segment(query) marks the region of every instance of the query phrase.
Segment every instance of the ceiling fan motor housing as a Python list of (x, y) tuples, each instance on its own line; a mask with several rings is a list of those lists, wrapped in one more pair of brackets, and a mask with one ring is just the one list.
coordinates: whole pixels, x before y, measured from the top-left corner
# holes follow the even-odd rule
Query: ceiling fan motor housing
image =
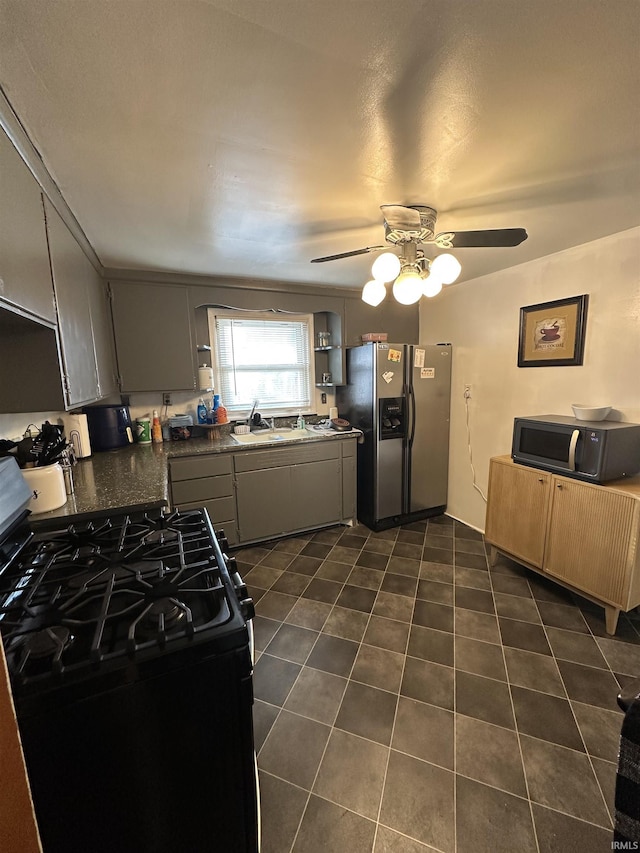
[[(432, 208), (420, 205), (407, 205), (409, 209), (415, 210), (419, 215), (419, 223), (406, 224), (392, 221), (391, 224), (385, 217), (385, 238), (387, 242), (394, 244), (400, 244), (414, 241), (418, 243), (433, 241), (437, 216), (437, 212)], [(392, 215), (387, 218), (393, 220)]]

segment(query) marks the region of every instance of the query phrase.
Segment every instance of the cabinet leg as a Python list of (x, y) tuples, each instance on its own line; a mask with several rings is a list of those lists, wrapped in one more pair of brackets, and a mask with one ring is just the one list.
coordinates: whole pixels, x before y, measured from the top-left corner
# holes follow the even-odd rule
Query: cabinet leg
[(611, 606), (605, 606), (605, 618), (606, 630), (609, 635), (614, 635), (616, 631), (618, 619), (621, 610)]
[(498, 550), (494, 546), (490, 546), (489, 563), (490, 566), (495, 566), (497, 562), (499, 554)]

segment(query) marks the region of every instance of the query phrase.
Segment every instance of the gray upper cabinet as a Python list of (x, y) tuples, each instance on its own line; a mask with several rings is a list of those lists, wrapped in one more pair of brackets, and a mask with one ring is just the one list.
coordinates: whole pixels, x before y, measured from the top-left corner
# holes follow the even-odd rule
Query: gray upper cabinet
[(46, 239), (44, 216), (40, 187), (4, 132), (0, 129), (0, 193), (2, 200), (0, 204), (0, 296), (12, 305), (49, 322), (55, 322), (55, 312)]
[(107, 397), (118, 392), (118, 385), (111, 308), (107, 284), (92, 267), (93, 275), (88, 272), (89, 296), (91, 323), (98, 381), (98, 398)]
[(134, 283), (122, 281), (112, 281), (110, 285), (112, 292), (112, 307), (120, 388), (122, 392), (196, 390), (196, 379), (188, 290), (185, 286)]
[(52, 275), (57, 306), (58, 324), (61, 352), (61, 366), (65, 396), (65, 407), (70, 408), (98, 399), (100, 395), (91, 318), (90, 291), (95, 285), (96, 271), (51, 204), (45, 198), (45, 207)]

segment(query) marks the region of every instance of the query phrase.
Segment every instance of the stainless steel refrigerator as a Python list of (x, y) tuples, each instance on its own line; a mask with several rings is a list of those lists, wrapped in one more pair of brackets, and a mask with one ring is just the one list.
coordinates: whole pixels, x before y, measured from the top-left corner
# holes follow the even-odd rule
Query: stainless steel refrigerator
[(347, 349), (347, 385), (337, 388), (338, 415), (347, 419), (364, 433), (364, 441), (358, 447), (358, 519), (375, 531), (443, 513), (446, 508), (447, 496), (451, 370), (451, 345), (414, 345), (377, 342)]

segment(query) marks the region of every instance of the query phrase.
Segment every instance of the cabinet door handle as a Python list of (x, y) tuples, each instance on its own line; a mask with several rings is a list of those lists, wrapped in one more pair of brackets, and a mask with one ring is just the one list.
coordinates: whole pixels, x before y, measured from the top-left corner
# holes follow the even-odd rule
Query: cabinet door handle
[(561, 490), (563, 487), (564, 486), (560, 483), (559, 483), (557, 484), (556, 484), (558, 489)]
[(538, 477), (538, 482), (540, 483), (544, 483), (544, 478), (540, 477), (539, 479)]

